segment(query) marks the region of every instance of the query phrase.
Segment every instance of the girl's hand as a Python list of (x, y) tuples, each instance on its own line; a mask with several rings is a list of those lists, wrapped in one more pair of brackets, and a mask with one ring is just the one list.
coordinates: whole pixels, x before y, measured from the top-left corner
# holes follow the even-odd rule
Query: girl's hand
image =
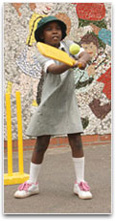
[(78, 67), (80, 69), (84, 70), (86, 66), (86, 61), (81, 59), (80, 59), (77, 61), (76, 62), (73, 66), (73, 68)]
[(85, 51), (83, 52), (79, 55), (79, 56), (77, 61), (74, 66), (74, 67), (78, 67), (80, 69), (84, 70), (89, 60), (91, 59), (89, 54)]

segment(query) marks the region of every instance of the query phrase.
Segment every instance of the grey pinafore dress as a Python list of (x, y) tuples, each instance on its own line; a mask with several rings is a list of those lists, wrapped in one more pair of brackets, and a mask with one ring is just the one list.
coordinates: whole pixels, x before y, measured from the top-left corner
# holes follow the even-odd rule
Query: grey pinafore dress
[[(44, 83), (43, 87), (42, 92), (41, 102), (36, 111), (33, 115), (26, 131), (26, 135), (35, 137), (45, 135), (63, 135), (83, 132), (83, 129), (80, 117), (77, 101), (74, 90), (75, 90), (73, 69), (70, 69), (59, 75), (57, 75), (50, 73), (44, 73)], [(50, 59), (43, 56), (38, 52), (37, 53), (41, 66), (44, 67), (45, 63), (52, 59)], [(64, 43), (62, 44), (66, 52), (69, 53), (69, 44)], [(53, 61), (53, 62), (59, 64), (59, 62), (54, 60)]]

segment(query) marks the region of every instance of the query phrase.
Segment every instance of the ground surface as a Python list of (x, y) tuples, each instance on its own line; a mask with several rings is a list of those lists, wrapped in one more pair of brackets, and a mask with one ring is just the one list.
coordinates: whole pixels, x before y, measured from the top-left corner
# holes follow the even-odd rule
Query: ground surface
[[(93, 200), (80, 200), (77, 196), (73, 194), (73, 185), (75, 180), (75, 176), (73, 164), (71, 157), (71, 151), (69, 147), (65, 147), (53, 149), (48, 149), (45, 156), (43, 166), (41, 170), (39, 181), (40, 187), (40, 194), (23, 199), (14, 199), (13, 195), (19, 185), (4, 186), (4, 206), (3, 204), (5, 214), (110, 214), (111, 212), (111, 153), (111, 149), (110, 144), (104, 144), (106, 145), (87, 146), (84, 148), (85, 158), (85, 179), (90, 185), (93, 196)], [(26, 173), (29, 173), (29, 168), (31, 157), (32, 151), (24, 151), (24, 169)], [(17, 171), (17, 153), (14, 153), (14, 171)], [(5, 164), (4, 168), (6, 173), (7, 163), (7, 157), (5, 153)]]

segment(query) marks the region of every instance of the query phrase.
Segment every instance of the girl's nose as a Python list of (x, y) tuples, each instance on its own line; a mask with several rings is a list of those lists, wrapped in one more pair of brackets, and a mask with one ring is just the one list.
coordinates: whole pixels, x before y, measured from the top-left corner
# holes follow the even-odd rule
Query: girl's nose
[(53, 30), (53, 33), (57, 33), (57, 29), (55, 27)]

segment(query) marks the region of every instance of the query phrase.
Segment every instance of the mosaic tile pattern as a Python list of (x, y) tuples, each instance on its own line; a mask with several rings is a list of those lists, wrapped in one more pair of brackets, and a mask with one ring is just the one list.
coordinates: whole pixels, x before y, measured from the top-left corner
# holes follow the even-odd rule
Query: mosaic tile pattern
[[(66, 22), (68, 28), (67, 31), (67, 35), (66, 39), (70, 39), (80, 44), (91, 56), (91, 61), (84, 71), (75, 69), (75, 91), (79, 107), (84, 128), (84, 134), (106, 134), (111, 132), (111, 4), (109, 3), (5, 3), (4, 6), (4, 72), (5, 79), (4, 82), (5, 93), (7, 92), (11, 94), (12, 114), (12, 135), (14, 140), (17, 139), (17, 127), (15, 95), (16, 89), (21, 92), (23, 128), (23, 134), (26, 129), (31, 116), (37, 107), (41, 99), (41, 93), (43, 82), (43, 77), (39, 63), (34, 51), (35, 40), (33, 36), (34, 30), (40, 17), (48, 15), (54, 15)], [(6, 124), (6, 114), (4, 114), (4, 138), (7, 139)], [(22, 138), (27, 139), (24, 133)]]

